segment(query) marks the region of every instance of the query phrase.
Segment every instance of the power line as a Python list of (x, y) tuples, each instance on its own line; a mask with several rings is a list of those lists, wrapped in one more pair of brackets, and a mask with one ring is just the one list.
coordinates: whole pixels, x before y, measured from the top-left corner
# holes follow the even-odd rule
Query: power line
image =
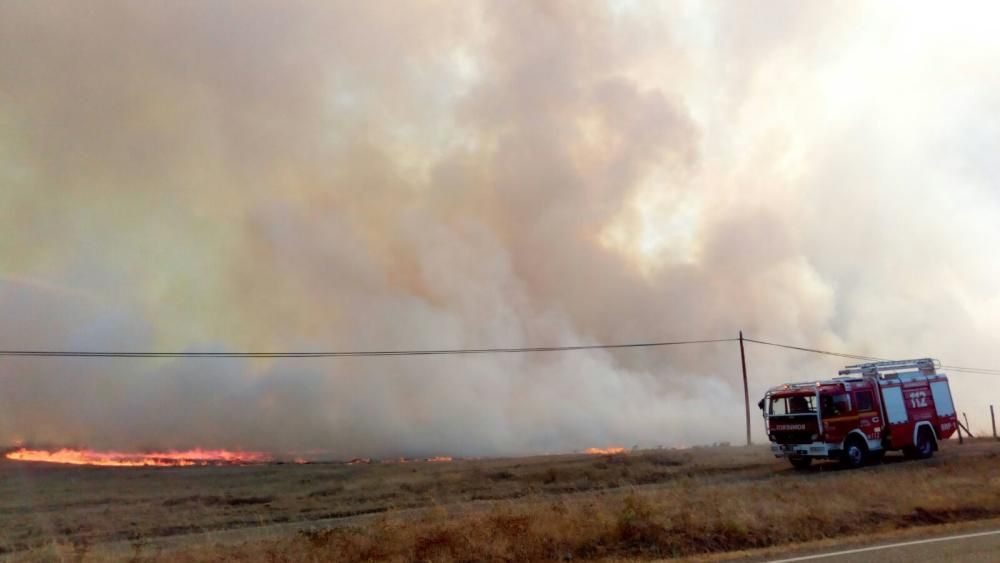
[(810, 348), (778, 343), (759, 340), (749, 338), (745, 338), (745, 341), (763, 345), (814, 353), (852, 359), (870, 361), (882, 361), (882, 358), (837, 352), (828, 351)]
[[(683, 345), (736, 342), (738, 338), (693, 340), (564, 346), (410, 350), (329, 351), (309, 352), (208, 352), (174, 351), (161, 352), (149, 351), (130, 352), (118, 351), (78, 351), (40, 350), (0, 350), (0, 357), (95, 358), (192, 358), (201, 359), (224, 358), (317, 358), (458, 355), (560, 352), (608, 349), (650, 348)], [(886, 358), (824, 350), (744, 337), (744, 341), (762, 345), (861, 361), (882, 361)], [(990, 375), (1000, 375), (1000, 369), (942, 365), (940, 368), (959, 373)]]
[[(777, 343), (747, 338), (744, 341), (765, 345), (795, 350), (839, 357), (857, 360), (870, 361), (884, 361), (887, 359), (878, 357), (828, 351), (810, 348)], [(948, 370), (952, 372), (972, 374), (989, 375), (1000, 375), (1000, 369), (969, 367), (946, 365), (940, 365), (941, 369)]]
[(515, 353), (557, 352), (608, 349), (642, 348), (729, 342), (737, 341), (736, 337), (726, 339), (712, 339), (615, 344), (602, 344), (567, 346), (458, 349), (412, 350), (388, 350), (325, 352), (118, 352), (83, 351), (28, 350), (0, 350), (0, 356), (39, 357), (106, 358), (326, 358), (349, 357), (406, 356)]
[(1000, 370), (989, 368), (973, 368), (953, 366), (945, 365), (941, 365), (942, 368), (953, 372), (964, 373), (988, 375), (1000, 375)]

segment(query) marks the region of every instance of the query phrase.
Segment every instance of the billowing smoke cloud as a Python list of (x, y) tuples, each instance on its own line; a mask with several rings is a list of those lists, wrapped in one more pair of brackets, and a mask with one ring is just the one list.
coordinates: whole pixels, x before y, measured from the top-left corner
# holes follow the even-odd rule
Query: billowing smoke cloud
[[(1000, 239), (995, 155), (1000, 134), (990, 118), (1000, 101), (996, 68), (1000, 48), (980, 13), (884, 4), (828, 13), (794, 3), (655, 7), (642, 3), (228, 3), (174, 2), (157, 5), (31, 2), (0, 7), (0, 344), (7, 349), (271, 351), (488, 347), (734, 337), (740, 328), (758, 338), (887, 356), (935, 355), (951, 363), (1000, 366), (988, 338), (1000, 325), (1000, 272), (987, 253)], [(0, 444), (14, 441), (124, 448), (241, 447), (276, 451), (323, 450), (339, 455), (489, 454), (558, 451), (603, 444), (675, 445), (741, 439), (743, 417), (738, 348), (728, 343), (686, 347), (523, 355), (270, 361), (200, 360), (1, 359), (0, 364)], [(755, 346), (749, 349), (753, 397), (775, 382), (828, 376), (840, 362)], [(994, 380), (969, 374), (955, 381), (957, 400), (978, 424)]]

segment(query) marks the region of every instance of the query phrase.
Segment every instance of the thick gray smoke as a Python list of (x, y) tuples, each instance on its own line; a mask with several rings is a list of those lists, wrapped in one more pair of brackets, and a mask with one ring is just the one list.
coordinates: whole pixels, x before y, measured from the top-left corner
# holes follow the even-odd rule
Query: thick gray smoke
[[(613, 2), (298, 3), (7, 3), (0, 7), (0, 349), (281, 351), (526, 346), (734, 337), (740, 328), (758, 338), (879, 356), (935, 355), (949, 362), (1000, 367), (988, 336), (1000, 327), (1000, 271), (987, 252), (1000, 240), (995, 158), (1000, 136), (990, 117), (1000, 104), (999, 43), (973, 7), (945, 15), (907, 3), (822, 12), (796, 3), (653, 5)], [(742, 439), (743, 410), (737, 346), (728, 342), (687, 347), (521, 355), (273, 361), (197, 360), (0, 359), (0, 441), (124, 449), (218, 447), (286, 451), (322, 450), (336, 456), (469, 455), (557, 451), (604, 445), (678, 445)], [(841, 363), (833, 359), (753, 346), (749, 350), (753, 398), (780, 381), (829, 376)], [(995, 380), (968, 374), (955, 383), (957, 401), (978, 425)]]

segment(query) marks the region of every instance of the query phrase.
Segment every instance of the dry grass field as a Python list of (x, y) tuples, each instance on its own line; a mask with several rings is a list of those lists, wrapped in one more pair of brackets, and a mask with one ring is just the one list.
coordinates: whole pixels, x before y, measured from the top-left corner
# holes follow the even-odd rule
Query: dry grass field
[(892, 455), (881, 465), (848, 472), (830, 464), (797, 473), (762, 447), (727, 447), (644, 451), (613, 455), (574, 455), (426, 463), (353, 465), (325, 464), (171, 468), (94, 468), (0, 462), (0, 556), (16, 560), (93, 560), (394, 561), (482, 561), (655, 559), (725, 552), (1000, 516), (1000, 444), (981, 440), (961, 446), (948, 442), (933, 460), (905, 462)]

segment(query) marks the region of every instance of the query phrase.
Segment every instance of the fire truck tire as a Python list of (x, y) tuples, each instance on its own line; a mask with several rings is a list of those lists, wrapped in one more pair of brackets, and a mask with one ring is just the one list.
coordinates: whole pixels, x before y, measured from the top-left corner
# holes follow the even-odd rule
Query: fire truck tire
[(918, 459), (926, 459), (932, 457), (935, 449), (935, 443), (933, 435), (926, 427), (920, 429), (917, 439), (915, 450), (915, 457)]
[(867, 446), (861, 439), (854, 437), (850, 437), (846, 443), (841, 458), (841, 463), (848, 468), (858, 468), (864, 466), (868, 459), (868, 451)]
[(802, 470), (809, 468), (812, 462), (812, 458), (808, 457), (790, 457), (789, 460), (791, 464), (795, 469)]

